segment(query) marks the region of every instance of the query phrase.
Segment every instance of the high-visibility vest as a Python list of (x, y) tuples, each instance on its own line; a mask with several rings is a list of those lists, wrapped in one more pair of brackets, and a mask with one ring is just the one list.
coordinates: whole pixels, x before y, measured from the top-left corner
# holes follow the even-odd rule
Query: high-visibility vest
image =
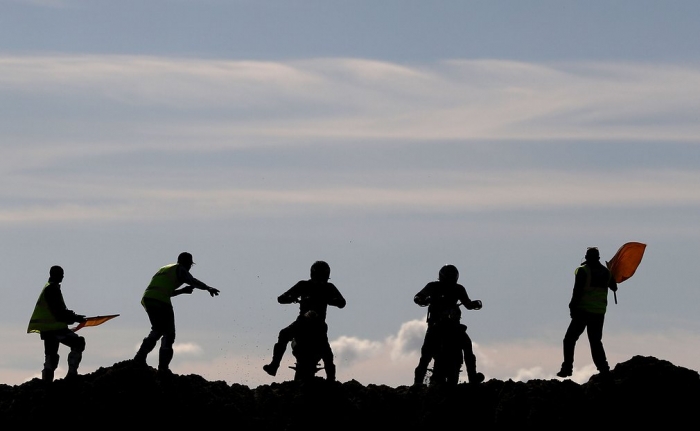
[[(45, 297), (45, 290), (51, 283), (47, 282), (42, 290), (33, 312), (27, 329), (27, 333), (64, 329), (68, 328), (68, 324), (57, 320), (55, 316), (52, 314)], [(62, 296), (60, 297), (61, 302), (60, 306), (65, 307)]]
[(161, 301), (171, 305), (171, 298), (175, 290), (184, 283), (178, 279), (177, 272), (178, 264), (170, 264), (159, 269), (152, 279), (149, 285), (146, 289), (143, 295), (143, 299), (149, 298)]
[(578, 274), (579, 269), (585, 271), (586, 277), (586, 283), (584, 287), (582, 296), (578, 305), (578, 308), (591, 313), (600, 314), (605, 314), (607, 306), (608, 285), (612, 276), (608, 270), (608, 277), (603, 286), (593, 286), (591, 270), (587, 265), (581, 265), (576, 269), (575, 274)]

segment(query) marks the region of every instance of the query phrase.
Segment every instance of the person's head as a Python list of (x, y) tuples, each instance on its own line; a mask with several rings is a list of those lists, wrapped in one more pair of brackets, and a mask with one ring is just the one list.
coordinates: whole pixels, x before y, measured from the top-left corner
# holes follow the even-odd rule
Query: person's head
[(188, 252), (183, 252), (179, 254), (177, 261), (178, 264), (188, 268), (189, 269), (194, 264), (192, 255)]
[(597, 247), (588, 247), (586, 251), (585, 257), (584, 257), (586, 261), (592, 262), (599, 261), (600, 259), (600, 255), (599, 251)]
[(49, 275), (49, 280), (55, 282), (60, 282), (63, 280), (64, 274), (64, 270), (59, 266), (55, 265), (50, 268)]
[(439, 281), (451, 283), (456, 283), (459, 277), (459, 271), (455, 266), (450, 264), (446, 264), (440, 269), (439, 274)]
[(311, 279), (315, 281), (326, 282), (330, 277), (330, 266), (324, 261), (317, 261), (312, 264), (310, 271), (310, 275)]

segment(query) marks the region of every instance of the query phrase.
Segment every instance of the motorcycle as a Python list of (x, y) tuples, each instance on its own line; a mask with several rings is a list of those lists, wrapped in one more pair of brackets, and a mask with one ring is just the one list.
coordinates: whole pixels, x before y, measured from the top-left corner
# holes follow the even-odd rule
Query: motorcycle
[(466, 326), (461, 324), (456, 324), (452, 322), (446, 322), (442, 323), (438, 323), (435, 328), (438, 341), (433, 359), (433, 368), (429, 369), (430, 375), (428, 379), (430, 385), (457, 385), (463, 362), (463, 352), (462, 345), (463, 335), (466, 330)]
[[(456, 308), (446, 307), (446, 311), (430, 329), (435, 341), (432, 362), (434, 367), (428, 369), (429, 374), (425, 374), (428, 385), (457, 385), (464, 360), (464, 349), (465, 343), (470, 342), (466, 333), (467, 326), (460, 323), (459, 307), (462, 303), (457, 303)], [(466, 308), (472, 310), (478, 310), (482, 308), (481, 300), (471, 301)], [(432, 300), (439, 301), (445, 298), (439, 297)], [(431, 299), (427, 298), (425, 305), (429, 304)], [(483, 379), (483, 374), (476, 378)]]
[[(291, 342), (292, 353), (296, 360), (295, 365), (289, 367), (295, 371), (294, 381), (307, 381), (313, 379), (319, 371), (325, 368), (319, 365), (322, 359), (330, 353), (330, 348), (327, 337), (327, 325), (312, 311), (308, 311), (300, 322), (298, 330)], [(332, 379), (335, 378), (334, 371), (334, 366), (331, 362), (332, 369), (326, 369), (327, 378), (331, 379), (328, 372), (332, 372)], [(328, 367), (330, 364), (324, 364)]]

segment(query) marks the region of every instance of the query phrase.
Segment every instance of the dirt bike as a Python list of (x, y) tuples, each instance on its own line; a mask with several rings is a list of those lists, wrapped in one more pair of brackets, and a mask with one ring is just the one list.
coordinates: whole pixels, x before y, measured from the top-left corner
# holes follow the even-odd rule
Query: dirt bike
[[(294, 381), (301, 381), (313, 379), (319, 371), (325, 368), (319, 365), (324, 356), (330, 352), (326, 333), (327, 329), (325, 322), (316, 316), (314, 312), (309, 312), (302, 321), (297, 333), (291, 343), (292, 353), (296, 360), (296, 364), (289, 367), (295, 370)], [(332, 379), (335, 379), (333, 364), (333, 370), (326, 370), (327, 377), (331, 378), (328, 374), (332, 371)]]
[[(428, 370), (430, 374), (425, 376), (429, 385), (458, 385), (462, 365), (464, 362), (464, 346), (468, 341), (466, 333), (467, 327), (459, 322), (459, 313), (453, 313), (449, 312), (432, 327), (433, 335), (437, 340), (433, 357), (433, 368)], [(481, 301), (477, 300), (469, 304), (468, 309), (479, 310), (482, 306)], [(457, 302), (457, 309), (462, 304)], [(483, 374), (479, 378), (483, 379)]]
[(463, 362), (462, 336), (466, 330), (466, 326), (453, 322), (437, 323), (435, 328), (438, 341), (433, 359), (433, 368), (429, 369), (430, 375), (428, 378), (428, 385), (457, 385)]

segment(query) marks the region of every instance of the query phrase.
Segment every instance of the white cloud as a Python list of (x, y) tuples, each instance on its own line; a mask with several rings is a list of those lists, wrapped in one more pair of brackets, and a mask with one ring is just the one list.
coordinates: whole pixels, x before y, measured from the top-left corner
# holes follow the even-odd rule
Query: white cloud
[(342, 336), (330, 343), (335, 356), (339, 362), (343, 362), (349, 364), (376, 356), (382, 348), (382, 342), (372, 341), (355, 337)]
[[(327, 139), (332, 137), (414, 139), (515, 139), (524, 140), (561, 139), (696, 140), (700, 126), (688, 113), (700, 110), (700, 69), (689, 66), (606, 63), (539, 64), (489, 60), (462, 60), (411, 66), (359, 59), (316, 59), (288, 62), (255, 62), (135, 56), (8, 56), (0, 57), (0, 92), (18, 92), (35, 97), (61, 97), (76, 103), (114, 103), (134, 126), (150, 130), (168, 130), (170, 136), (227, 137), (230, 142), (253, 136)], [(156, 109), (164, 109), (157, 120), (143, 125), (138, 119)], [(200, 111), (209, 114), (204, 122), (193, 115)], [(157, 145), (172, 149), (172, 139)]]
[(202, 348), (198, 345), (194, 343), (174, 343), (173, 347), (174, 353), (178, 355), (199, 356), (203, 354)]
[(385, 341), (390, 345), (391, 357), (394, 361), (405, 357), (414, 357), (419, 354), (427, 328), (427, 323), (423, 320), (412, 320), (401, 325), (396, 337), (390, 337)]
[(673, 206), (696, 207), (700, 204), (700, 173), (679, 171), (654, 172), (641, 170), (625, 173), (624, 178), (614, 171), (583, 180), (581, 174), (556, 171), (471, 172), (460, 175), (436, 172), (432, 180), (443, 184), (433, 186), (417, 183), (406, 174), (406, 183), (399, 186), (378, 185), (363, 187), (345, 184), (290, 188), (282, 184), (268, 188), (239, 186), (228, 188), (209, 180), (192, 179), (188, 185), (171, 184), (167, 187), (128, 177), (116, 185), (111, 178), (36, 180), (25, 181), (22, 189), (15, 189), (10, 181), (0, 188), (5, 198), (15, 198), (22, 205), (5, 204), (0, 211), (0, 223), (26, 223), (50, 221), (98, 220), (102, 221), (184, 219), (195, 217), (219, 218), (233, 216), (318, 213), (318, 209), (379, 213), (412, 212), (418, 214), (472, 212), (521, 209), (610, 208), (636, 208)]

